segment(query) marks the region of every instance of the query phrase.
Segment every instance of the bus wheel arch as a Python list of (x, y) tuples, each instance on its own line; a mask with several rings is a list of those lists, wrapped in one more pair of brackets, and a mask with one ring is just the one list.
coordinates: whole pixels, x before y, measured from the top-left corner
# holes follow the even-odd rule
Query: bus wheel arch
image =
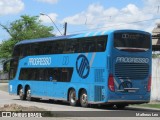
[(32, 100), (31, 93), (31, 89), (29, 85), (26, 85), (25, 88), (25, 92), (26, 98), (29, 102), (30, 101)]
[(84, 88), (82, 88), (79, 90), (78, 97), (80, 101), (81, 106), (84, 107), (88, 107), (88, 99), (87, 90)]
[(76, 90), (72, 87), (73, 88), (69, 88), (68, 93), (68, 97), (67, 95), (68, 98), (67, 99), (69, 102), (71, 106), (76, 106), (77, 104)]
[(23, 87), (20, 83), (17, 88), (17, 95), (19, 95), (20, 99), (21, 100), (25, 100), (26, 99), (24, 89), (23, 91)]

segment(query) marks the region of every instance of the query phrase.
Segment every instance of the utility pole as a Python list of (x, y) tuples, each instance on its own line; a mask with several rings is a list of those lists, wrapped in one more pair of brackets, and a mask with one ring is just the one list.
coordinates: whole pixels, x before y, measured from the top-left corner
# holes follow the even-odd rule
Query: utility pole
[(64, 35), (66, 35), (67, 29), (67, 22), (65, 22), (64, 25)]

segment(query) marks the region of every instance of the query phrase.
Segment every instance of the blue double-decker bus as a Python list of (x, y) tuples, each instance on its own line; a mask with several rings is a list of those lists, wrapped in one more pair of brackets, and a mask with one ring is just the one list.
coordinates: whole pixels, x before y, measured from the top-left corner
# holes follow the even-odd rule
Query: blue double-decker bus
[(136, 104), (147, 103), (150, 101), (151, 81), (151, 55), (152, 51), (151, 44), (151, 35), (147, 32), (136, 30), (110, 30), (112, 31), (93, 32), (78, 34), (64, 36), (43, 38), (31, 40), (25, 40), (20, 42), (15, 45), (12, 57), (8, 62), (10, 66), (9, 71), (10, 80), (9, 83), (9, 93), (19, 95), (21, 100), (31, 100), (34, 98), (39, 99), (44, 98), (48, 99), (69, 101), (70, 105), (75, 106), (80, 103), (81, 107), (86, 107), (90, 104), (104, 104), (115, 105), (119, 108), (123, 108), (130, 104)]

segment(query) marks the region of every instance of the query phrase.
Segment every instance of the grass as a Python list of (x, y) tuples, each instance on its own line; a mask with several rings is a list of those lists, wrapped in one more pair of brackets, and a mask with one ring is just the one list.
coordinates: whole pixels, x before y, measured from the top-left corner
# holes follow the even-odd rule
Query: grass
[(144, 107), (155, 108), (160, 109), (160, 103), (147, 103), (149, 104), (143, 104), (137, 105), (133, 105), (131, 106)]

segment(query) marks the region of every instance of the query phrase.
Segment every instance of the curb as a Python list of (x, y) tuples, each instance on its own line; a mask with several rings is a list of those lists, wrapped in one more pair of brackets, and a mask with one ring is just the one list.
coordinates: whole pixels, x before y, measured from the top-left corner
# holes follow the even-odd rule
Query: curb
[(136, 108), (144, 110), (151, 110), (160, 111), (160, 108), (156, 108), (148, 107), (143, 107), (133, 106), (129, 106), (125, 108)]

